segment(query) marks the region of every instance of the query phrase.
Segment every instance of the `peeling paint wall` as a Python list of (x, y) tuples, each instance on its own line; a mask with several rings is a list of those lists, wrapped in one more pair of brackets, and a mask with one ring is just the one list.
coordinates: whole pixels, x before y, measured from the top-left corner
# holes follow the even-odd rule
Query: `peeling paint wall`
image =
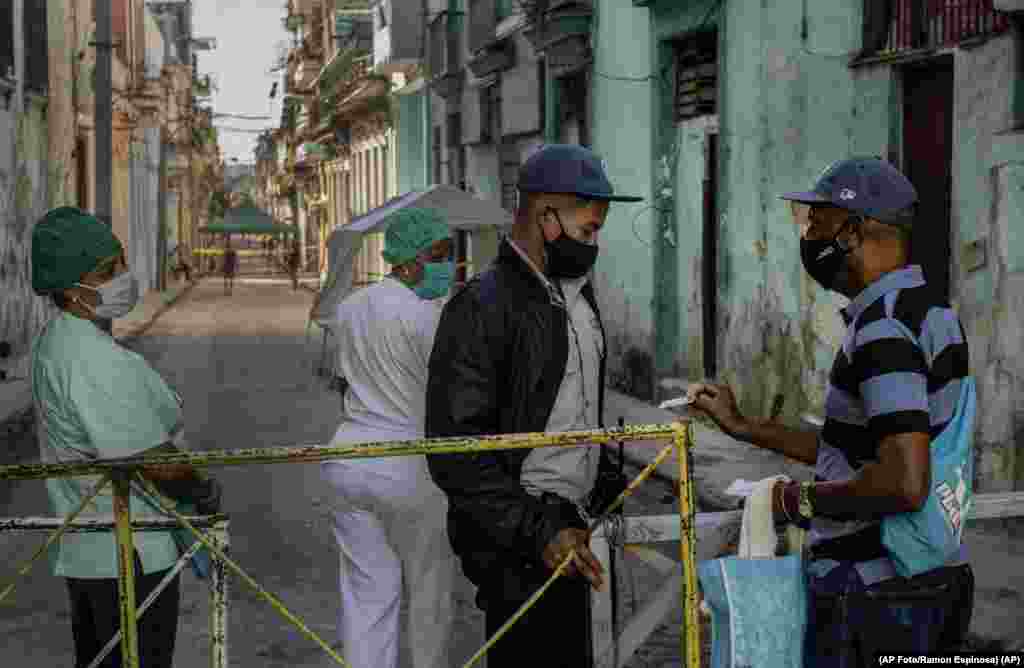
[[(859, 100), (874, 99), (871, 111), (881, 116), (882, 128), (889, 126), (888, 77), (863, 76), (847, 67), (847, 56), (859, 47), (860, 7), (853, 3), (807, 6), (807, 41), (801, 40), (802, 3), (771, 2), (755, 7), (726, 3), (721, 23), (720, 73), (719, 304), (719, 366), (723, 378), (736, 386), (743, 409), (751, 415), (768, 416), (781, 400), (783, 419), (794, 420), (802, 411), (820, 409), (826, 377), (843, 326), (836, 311), (846, 300), (821, 290), (807, 278), (799, 263), (798, 230), (789, 223), (789, 206), (777, 197), (782, 192), (806, 188), (826, 164), (856, 149), (884, 155), (886, 135), (877, 133), (855, 142)], [(689, 196), (699, 202), (699, 192)]]
[(596, 18), (593, 40), (595, 70), (603, 75), (592, 77), (592, 148), (605, 159), (610, 180), (617, 191), (643, 196), (645, 201), (638, 203), (613, 203), (600, 238), (602, 250), (595, 269), (595, 285), (608, 339), (609, 381), (615, 387), (641, 398), (651, 398), (654, 386), (654, 242), (652, 238), (657, 220), (652, 205), (653, 150), (650, 138), (653, 109), (653, 92), (650, 80), (644, 80), (653, 70), (650, 10), (614, 0), (598, 0), (594, 2)]
[[(797, 229), (790, 225), (788, 205), (777, 198), (780, 192), (807, 188), (829, 162), (853, 154), (876, 154), (901, 162), (902, 69), (887, 63), (848, 68), (848, 55), (860, 48), (860, 8), (854, 3), (807, 4), (807, 40), (801, 40), (801, 3), (768, 2), (755, 6), (726, 3), (721, 25), (719, 244), (719, 366), (722, 378), (737, 387), (742, 408), (751, 415), (769, 416), (778, 396), (783, 397), (783, 419), (792, 422), (804, 411), (821, 412), (827, 375), (845, 329), (837, 313), (847, 300), (814, 285), (800, 268)], [(973, 371), (980, 385), (977, 484), (982, 491), (1010, 490), (1024, 485), (1024, 317), (1024, 238), (1019, 230), (1024, 211), (1024, 138), (1003, 132), (1013, 126), (1012, 101), (1017, 79), (1018, 46), (1008, 34), (971, 48), (952, 50), (955, 68), (951, 263), (953, 300), (968, 331)], [(679, 332), (685, 339), (678, 348), (679, 375), (699, 378), (701, 357), (700, 232), (704, 133), (693, 121), (677, 128), (681, 158), (675, 186), (679, 247)]]
[(53, 311), (51, 303), (35, 295), (31, 288), (30, 248), (32, 226), (47, 210), (47, 178), (48, 128), (43, 99), (29, 96), (25, 101), (25, 110), (17, 111), (17, 101), (13, 99), (9, 109), (0, 108), (0, 296), (0, 340), (11, 342), (14, 357), (29, 353), (30, 343)]
[[(1020, 47), (1009, 36), (994, 40), (977, 50), (958, 52), (955, 67), (956, 96), (954, 103), (953, 281), (955, 298), (969, 337), (973, 372), (979, 384), (979, 425), (976, 444), (976, 482), (984, 491), (1005, 491), (1024, 487), (1024, 338), (1024, 247), (1020, 233), (1024, 179), (1024, 142), (1019, 134), (1001, 135), (1012, 123), (1012, 96), (1016, 85), (1014, 69)], [(980, 267), (968, 257), (968, 243), (983, 243), (987, 260)]]

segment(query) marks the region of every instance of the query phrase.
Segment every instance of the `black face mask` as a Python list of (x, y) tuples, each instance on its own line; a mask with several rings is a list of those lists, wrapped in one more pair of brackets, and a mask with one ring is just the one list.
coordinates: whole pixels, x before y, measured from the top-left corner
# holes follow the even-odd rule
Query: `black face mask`
[(827, 290), (834, 290), (837, 277), (843, 265), (844, 259), (852, 252), (852, 248), (845, 248), (839, 244), (838, 239), (847, 225), (845, 223), (831, 240), (812, 240), (801, 238), (800, 243), (801, 260), (806, 271), (817, 283)]
[(583, 277), (594, 266), (599, 250), (597, 244), (589, 244), (578, 241), (568, 236), (556, 210), (550, 207), (545, 211), (552, 213), (559, 225), (562, 234), (553, 241), (545, 241), (545, 247), (547, 254), (546, 272), (551, 276), (558, 278), (575, 279)]

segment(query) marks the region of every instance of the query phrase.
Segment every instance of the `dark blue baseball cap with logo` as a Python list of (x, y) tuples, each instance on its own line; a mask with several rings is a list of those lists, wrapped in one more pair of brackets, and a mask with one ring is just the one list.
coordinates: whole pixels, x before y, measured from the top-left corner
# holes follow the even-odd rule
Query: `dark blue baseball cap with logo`
[(519, 170), (517, 188), (524, 192), (535, 192), (573, 194), (584, 199), (629, 202), (643, 201), (642, 197), (615, 194), (606, 173), (602, 158), (583, 146), (564, 144), (547, 144), (538, 150), (526, 160)]
[(902, 173), (889, 163), (874, 155), (874, 157), (856, 157), (838, 161), (830, 165), (820, 176), (811, 191), (785, 193), (780, 198), (790, 201), (810, 205), (832, 205), (888, 224), (908, 227), (913, 224), (912, 206), (918, 202), (918, 196), (914, 187)]

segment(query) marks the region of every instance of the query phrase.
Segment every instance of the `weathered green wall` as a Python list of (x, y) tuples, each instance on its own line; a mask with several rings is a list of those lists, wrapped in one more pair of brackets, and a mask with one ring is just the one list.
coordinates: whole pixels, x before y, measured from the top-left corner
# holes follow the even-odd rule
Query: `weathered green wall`
[(706, 135), (716, 124), (716, 117), (703, 117), (677, 124), (675, 120), (675, 78), (673, 41), (698, 31), (713, 29), (717, 24), (721, 9), (718, 0), (705, 0), (683, 3), (661, 0), (651, 4), (653, 42), (651, 46), (655, 72), (654, 143), (654, 191), (658, 215), (655, 264), (655, 364), (659, 395), (674, 392), (670, 380), (699, 377), (702, 371), (702, 321), (700, 288), (703, 214), (702, 191), (705, 165)]
[[(652, 242), (655, 218), (651, 209), (653, 148), (652, 143), (653, 83), (645, 78), (652, 73), (650, 11), (616, 0), (595, 0), (594, 55), (592, 138), (594, 150), (605, 158), (610, 179), (617, 191), (644, 196), (646, 201), (636, 204), (613, 203), (600, 239), (602, 250), (595, 271), (595, 280), (608, 336), (609, 375), (613, 385), (639, 396), (649, 396), (653, 383), (654, 315), (654, 249)], [(638, 81), (610, 77), (628, 77), (642, 79)]]
[[(855, 149), (857, 95), (877, 98), (876, 86), (888, 90), (889, 82), (868, 77), (858, 85), (845, 60), (859, 45), (860, 7), (855, 3), (795, 3), (776, 1), (754, 5), (726, 2), (721, 22), (720, 147), (720, 348), (721, 375), (737, 387), (744, 409), (754, 415), (767, 415), (777, 394), (784, 398), (784, 415), (792, 420), (801, 411), (819, 405), (840, 323), (835, 311), (842, 301), (812, 285), (800, 268), (797, 229), (789, 224), (788, 205), (777, 197), (781, 192), (807, 188), (825, 165)], [(885, 146), (876, 143), (882, 136), (861, 141), (858, 149), (885, 154)], [(804, 5), (808, 6), (806, 42), (800, 38)], [(872, 109), (885, 119), (885, 105)]]
[[(719, 177), (719, 365), (721, 377), (736, 386), (745, 412), (767, 416), (777, 394), (784, 398), (783, 418), (791, 421), (804, 411), (821, 412), (827, 375), (844, 329), (836, 311), (847, 301), (812, 284), (800, 267), (797, 230), (789, 223), (788, 205), (777, 198), (781, 192), (808, 188), (828, 163), (853, 154), (875, 154), (901, 162), (902, 75), (899, 66), (883, 64), (849, 68), (849, 55), (860, 48), (861, 13), (858, 3), (794, 3), (777, 1), (758, 4), (725, 2), (720, 20)], [(1014, 68), (1019, 58), (1009, 34), (972, 49), (955, 50), (952, 246), (953, 299), (968, 330), (974, 375), (979, 379), (978, 484), (982, 490), (1012, 489), (1024, 480), (1024, 389), (1024, 244), (1018, 229), (1024, 207), (1024, 138), (999, 134), (1013, 126), (1013, 97), (1021, 84)], [(675, 172), (670, 172), (677, 239), (674, 267), (663, 259), (668, 237), (661, 235), (654, 265), (675, 270), (676, 320), (675, 372), (684, 377), (700, 377), (702, 360), (700, 282), (703, 168), (708, 121), (668, 122), (661, 105), (654, 108), (652, 189), (660, 193), (664, 179), (659, 158), (678, 150)], [(682, 35), (709, 4), (654, 2), (650, 10), (634, 8), (636, 15), (652, 17), (652, 34), (657, 41)], [(969, 274), (964, 264), (966, 243), (985, 242), (989, 261)], [(635, 40), (626, 18), (615, 15), (624, 39)], [(667, 52), (648, 43), (660, 68)], [(660, 334), (650, 351), (670, 349)], [(639, 143), (643, 134), (629, 133)]]
[(0, 341), (11, 342), (15, 358), (28, 353), (31, 341), (52, 312), (52, 304), (32, 293), (30, 255), (32, 226), (46, 210), (47, 196), (47, 176), (48, 128), (43, 99), (33, 97), (25, 101), (25, 110), (7, 109), (0, 108), (0, 216), (0, 296)]
[[(994, 40), (977, 49), (957, 52), (955, 63), (953, 210), (954, 296), (969, 336), (973, 371), (979, 383), (979, 425), (976, 444), (976, 483), (981, 490), (1000, 491), (1024, 488), (1024, 245), (1020, 230), (1024, 211), (1024, 135), (1004, 132), (1015, 122), (1013, 96), (1020, 90), (1019, 47), (1009, 35)], [(987, 263), (973, 271), (965, 261), (965, 245), (980, 241), (987, 247)]]
[(425, 105), (426, 93), (418, 92), (396, 96), (398, 104), (398, 192), (402, 193), (415, 189), (427, 186), (427, 176), (424, 169), (426, 144), (425, 139)]

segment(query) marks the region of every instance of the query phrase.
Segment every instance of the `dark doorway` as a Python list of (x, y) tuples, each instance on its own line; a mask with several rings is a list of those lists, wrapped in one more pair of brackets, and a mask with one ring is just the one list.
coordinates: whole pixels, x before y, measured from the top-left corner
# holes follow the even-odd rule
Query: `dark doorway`
[(903, 157), (904, 171), (918, 192), (919, 202), (912, 251), (912, 260), (923, 267), (927, 281), (948, 300), (950, 295), (952, 158), (953, 64), (951, 58), (903, 68), (903, 108)]
[(707, 134), (707, 140), (705, 162), (705, 173), (703, 183), (703, 230), (702, 275), (703, 367), (705, 378), (714, 378), (717, 373), (717, 308), (718, 286), (717, 265), (718, 245), (717, 160), (718, 134)]
[(78, 137), (75, 143), (76, 177), (76, 190), (77, 204), (78, 208), (85, 210), (89, 210), (89, 175), (88, 168), (90, 164), (88, 157), (88, 149), (87, 144), (84, 138)]

